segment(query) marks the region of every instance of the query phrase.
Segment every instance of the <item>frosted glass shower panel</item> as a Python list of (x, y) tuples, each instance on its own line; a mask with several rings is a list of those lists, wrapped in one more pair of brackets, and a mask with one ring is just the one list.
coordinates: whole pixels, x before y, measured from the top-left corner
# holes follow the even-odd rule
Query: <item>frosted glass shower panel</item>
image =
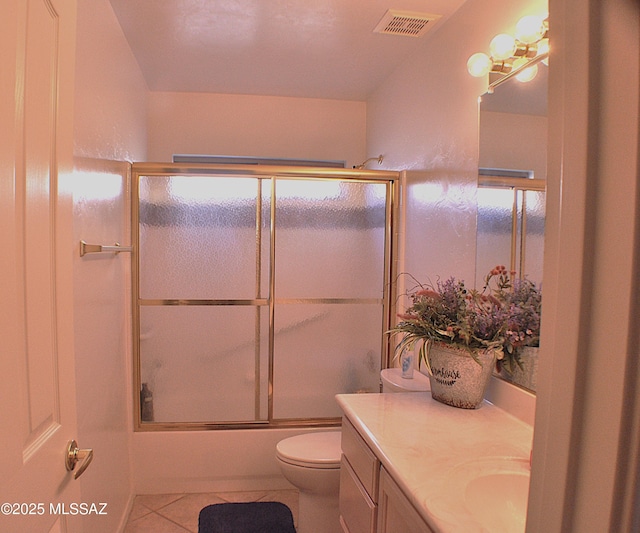
[(543, 191), (524, 191), (526, 202), (526, 223), (525, 228), (526, 250), (526, 257), (525, 261), (526, 269), (526, 274), (529, 279), (537, 283), (542, 283), (543, 273), (544, 237), (546, 209), (546, 193)]
[(377, 183), (322, 180), (295, 180), (277, 179), (276, 184), (276, 282), (278, 298), (382, 298), (385, 267), (384, 261), (387, 183)]
[(341, 413), (333, 396), (338, 393), (379, 392), (379, 380), (382, 336), (381, 331), (383, 305), (365, 304), (328, 304), (288, 305), (278, 305), (275, 314), (275, 351), (278, 355), (274, 364), (274, 419), (320, 417), (339, 417)]
[(132, 261), (134, 298), (134, 381), (140, 393), (140, 411), (135, 413), (136, 430), (147, 431), (302, 426), (339, 423), (341, 413), (334, 399), (336, 393), (378, 392), (381, 363), (387, 359), (388, 342), (383, 333), (390, 321), (390, 302), (393, 297), (393, 216), (399, 173), (265, 166), (138, 164), (132, 167), (133, 239), (136, 260)]
[(518, 276), (526, 277), (539, 284), (542, 280), (542, 273), (544, 242), (545, 209), (545, 192), (540, 190), (530, 190), (518, 188), (479, 187), (478, 192), (477, 246), (477, 271), (476, 287), (481, 288), (485, 276), (496, 264), (502, 264), (516, 271)]
[[(250, 299), (256, 297), (257, 246), (268, 246), (268, 231), (262, 231), (269, 222), (260, 223), (262, 191), (262, 181), (254, 178), (207, 176), (140, 176), (139, 181), (139, 209), (140, 297), (144, 299)], [(265, 279), (268, 262), (264, 261), (260, 278)], [(256, 244), (258, 239), (267, 239), (267, 243)]]
[(141, 381), (153, 395), (153, 422), (205, 422), (214, 421), (227, 422), (265, 420), (268, 416), (268, 309), (250, 306), (152, 306), (140, 308), (140, 369)]

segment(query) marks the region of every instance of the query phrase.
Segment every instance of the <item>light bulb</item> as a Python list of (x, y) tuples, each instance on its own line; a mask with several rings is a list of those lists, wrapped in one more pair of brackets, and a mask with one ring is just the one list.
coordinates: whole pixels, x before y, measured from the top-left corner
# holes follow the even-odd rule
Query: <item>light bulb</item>
[[(526, 68), (515, 76), (516, 79), (521, 82), (527, 82), (533, 80), (537, 74), (538, 70), (538, 65), (533, 65), (533, 66)], [(529, 61), (525, 58), (520, 58), (515, 60), (513, 66), (514, 70), (522, 66)]]
[(516, 38), (520, 41), (526, 44), (532, 44), (540, 40), (544, 36), (545, 30), (542, 17), (530, 15), (532, 16), (526, 16), (520, 19), (516, 26)]
[(467, 63), (468, 73), (475, 77), (482, 77), (487, 75), (490, 71), (492, 67), (492, 61), (490, 57), (483, 53), (478, 53), (471, 55)]
[(510, 58), (516, 50), (515, 38), (507, 34), (499, 34), (493, 38), (490, 44), (490, 52), (493, 59), (502, 60)]
[[(549, 53), (550, 49), (549, 43), (549, 39), (545, 37), (545, 39), (540, 40), (537, 46), (537, 55), (540, 55), (544, 53)], [(542, 61), (543, 64), (548, 65), (549, 65), (549, 59), (548, 57)]]

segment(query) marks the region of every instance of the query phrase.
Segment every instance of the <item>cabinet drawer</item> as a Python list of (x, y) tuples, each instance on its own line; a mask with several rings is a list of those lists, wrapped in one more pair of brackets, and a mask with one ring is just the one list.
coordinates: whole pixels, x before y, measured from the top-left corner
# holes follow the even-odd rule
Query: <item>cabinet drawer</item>
[(356, 475), (348, 461), (343, 454), (341, 461), (339, 506), (342, 521), (346, 526), (349, 533), (370, 533), (375, 532), (376, 506), (357, 479)]
[(369, 496), (374, 503), (377, 501), (378, 481), (380, 463), (368, 446), (352, 425), (348, 419), (344, 416), (342, 427), (342, 439), (341, 444), (343, 453), (356, 476), (364, 487)]

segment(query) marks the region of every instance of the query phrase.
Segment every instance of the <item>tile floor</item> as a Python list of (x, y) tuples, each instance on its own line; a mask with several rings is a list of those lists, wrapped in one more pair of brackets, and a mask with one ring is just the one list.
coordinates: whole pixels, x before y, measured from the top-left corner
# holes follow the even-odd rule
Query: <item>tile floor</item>
[(136, 495), (124, 533), (198, 533), (198, 514), (204, 506), (216, 503), (235, 502), (275, 501), (285, 503), (291, 510), (297, 526), (298, 502), (298, 493), (295, 489), (274, 491), (200, 493), (178, 494)]

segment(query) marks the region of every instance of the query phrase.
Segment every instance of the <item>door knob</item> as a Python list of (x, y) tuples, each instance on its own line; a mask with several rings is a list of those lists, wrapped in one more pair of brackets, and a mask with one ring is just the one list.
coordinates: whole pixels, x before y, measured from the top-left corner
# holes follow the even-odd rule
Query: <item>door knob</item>
[(93, 459), (93, 449), (79, 449), (76, 440), (71, 440), (68, 444), (65, 463), (67, 471), (71, 471), (74, 470), (77, 463), (82, 461), (79, 468), (74, 474), (74, 479), (78, 479), (87, 468)]

